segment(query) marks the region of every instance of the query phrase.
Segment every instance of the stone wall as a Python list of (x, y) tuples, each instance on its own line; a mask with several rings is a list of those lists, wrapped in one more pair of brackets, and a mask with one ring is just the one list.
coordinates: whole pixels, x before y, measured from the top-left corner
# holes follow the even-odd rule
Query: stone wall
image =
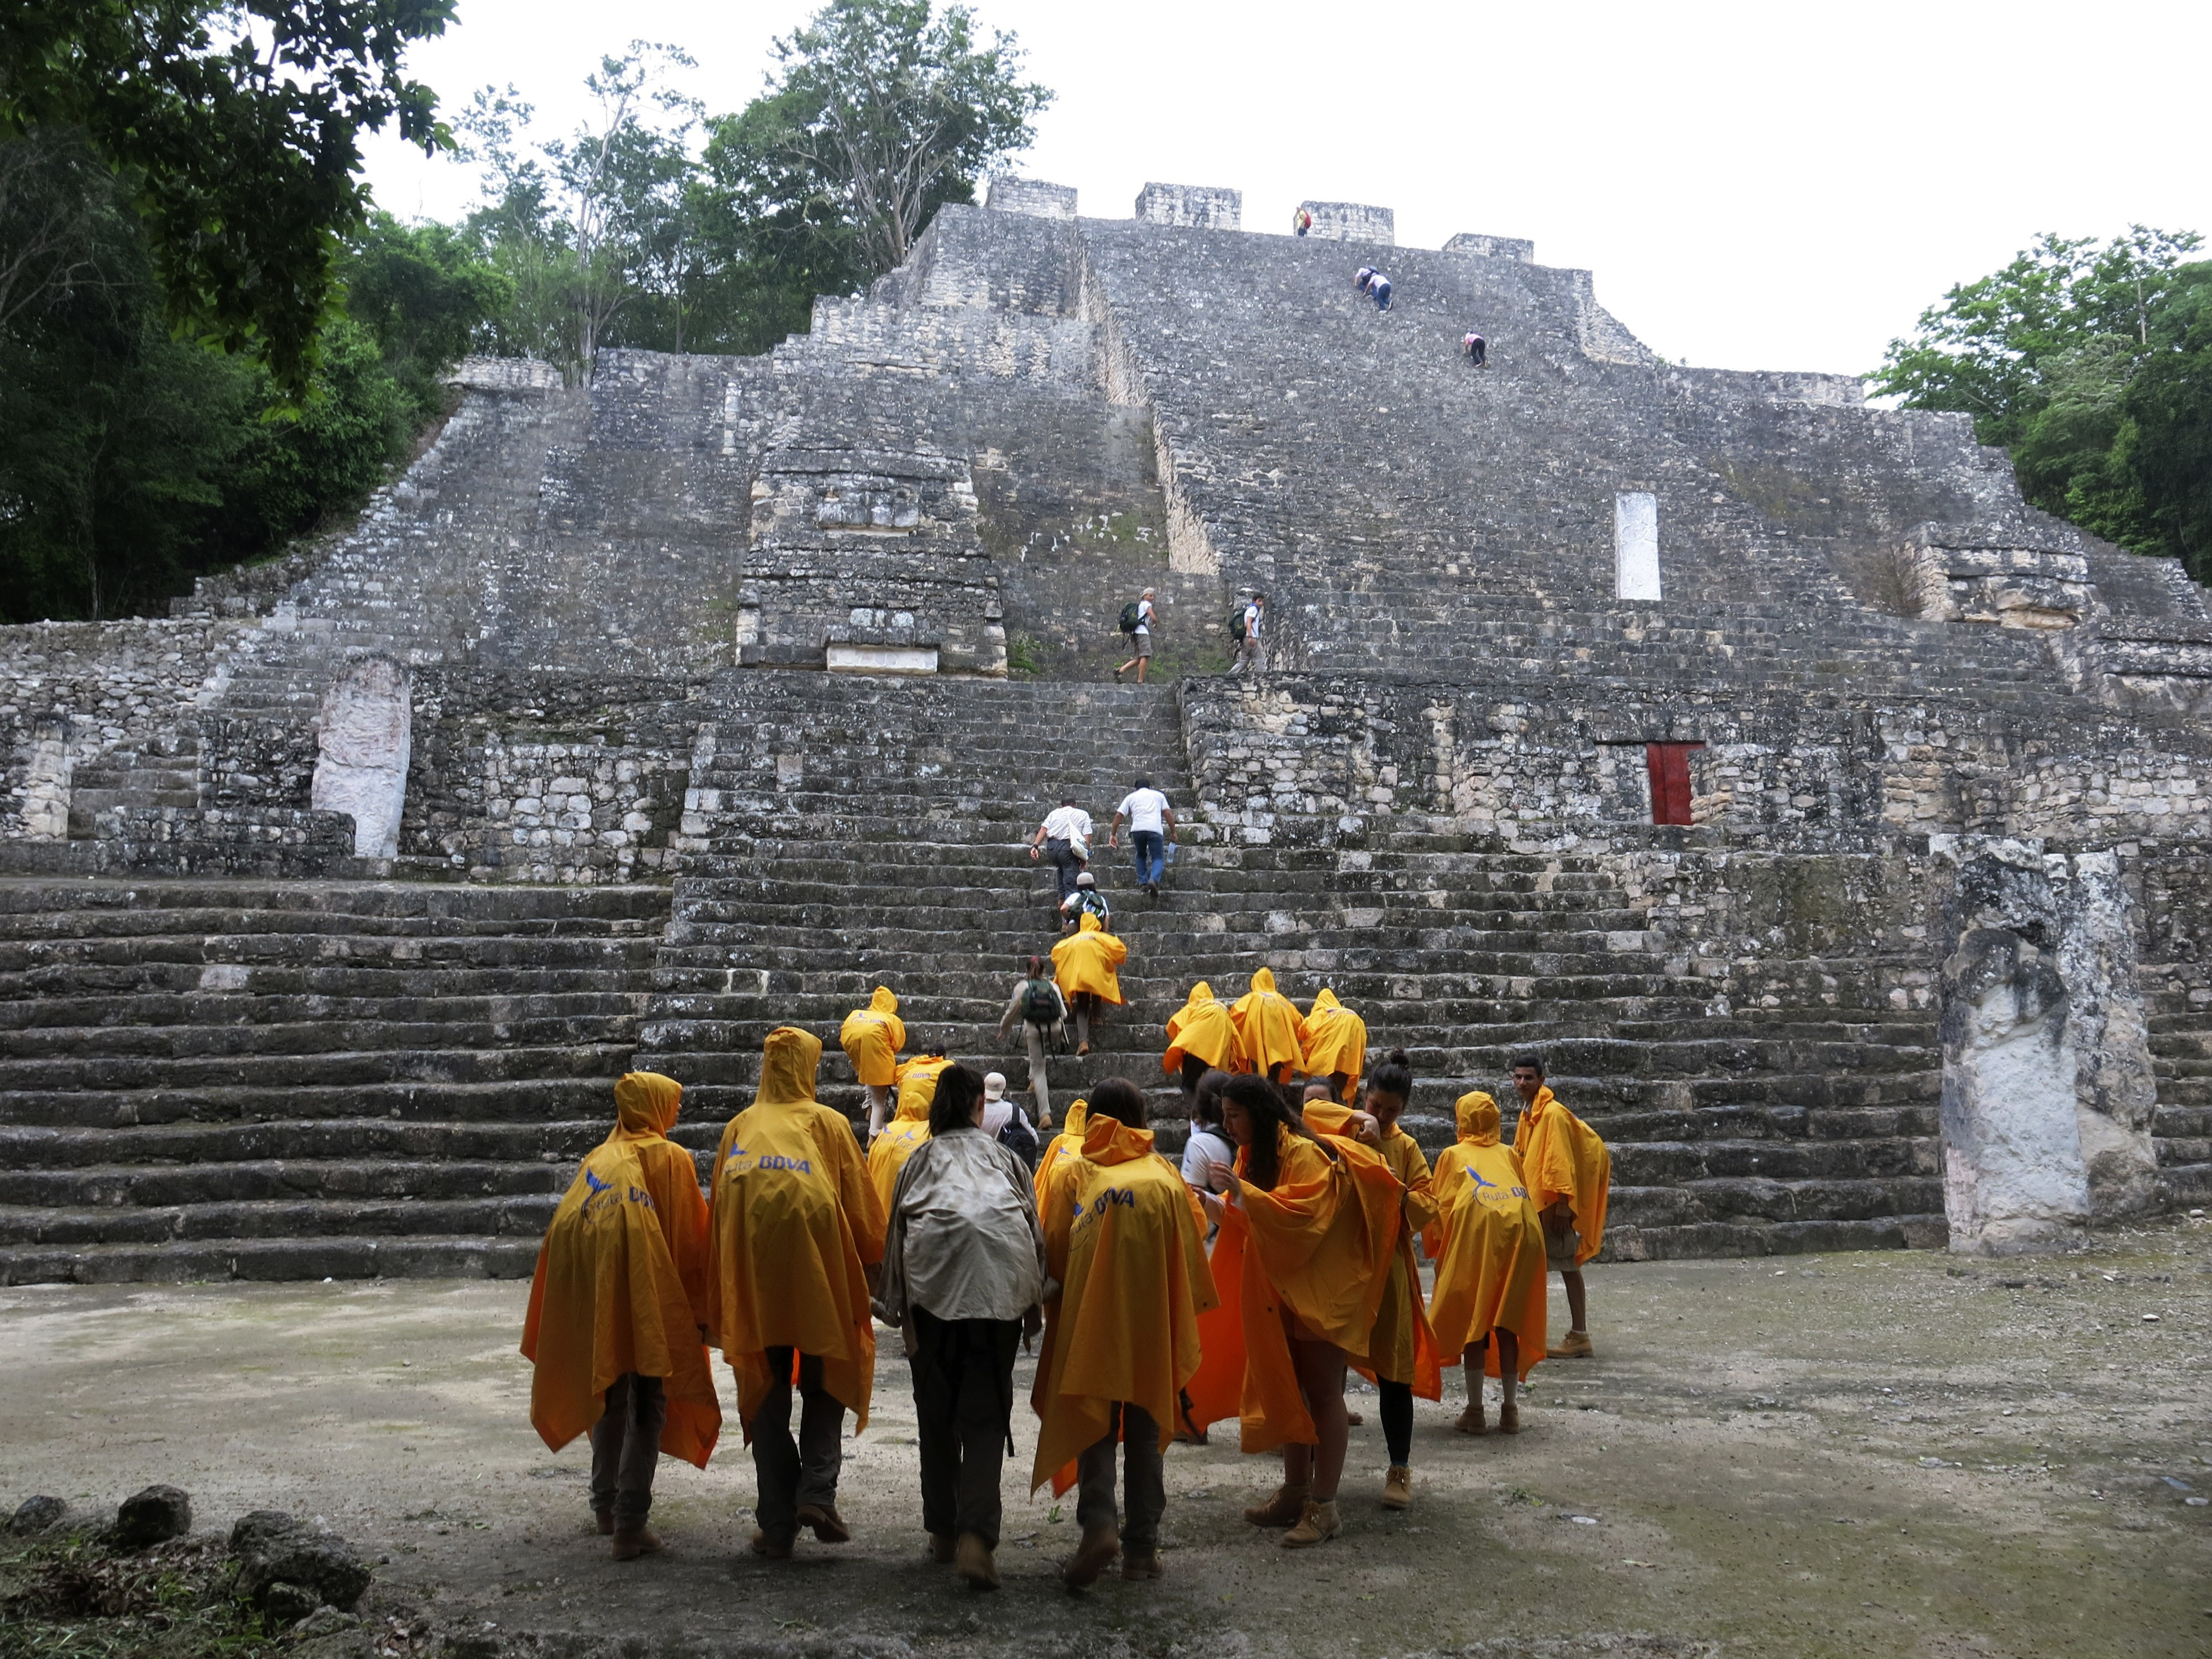
[(1146, 183), (1136, 199), (1133, 216), (1139, 221), (1152, 223), (1231, 231), (1241, 229), (1241, 191), (1232, 189)]

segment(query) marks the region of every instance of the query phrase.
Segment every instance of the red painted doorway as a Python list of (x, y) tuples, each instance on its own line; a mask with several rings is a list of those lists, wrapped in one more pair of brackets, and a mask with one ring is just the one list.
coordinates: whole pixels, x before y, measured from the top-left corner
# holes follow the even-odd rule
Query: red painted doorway
[(1687, 826), (1692, 823), (1689, 757), (1691, 751), (1706, 746), (1699, 742), (1663, 742), (1647, 744), (1647, 765), (1650, 784), (1653, 823)]

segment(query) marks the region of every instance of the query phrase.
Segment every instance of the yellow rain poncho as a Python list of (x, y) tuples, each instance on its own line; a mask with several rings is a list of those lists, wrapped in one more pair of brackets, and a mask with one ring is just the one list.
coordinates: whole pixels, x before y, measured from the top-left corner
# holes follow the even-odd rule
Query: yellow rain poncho
[(1205, 1228), (1199, 1205), (1174, 1165), (1153, 1152), (1153, 1135), (1104, 1116), (1089, 1121), (1079, 1153), (1064, 1160), (1043, 1219), (1048, 1273), (1063, 1285), (1060, 1299), (1048, 1305), (1048, 1324), (1031, 1400), (1042, 1419), (1031, 1488), (1051, 1480), (1058, 1493), (1073, 1485), (1077, 1455), (1107, 1434), (1113, 1403), (1130, 1401), (1152, 1414), (1164, 1451), (1174, 1432), (1180, 1390), (1195, 1376), (1200, 1358), (1198, 1318), (1217, 1302), (1204, 1244)]
[(1052, 1188), (1056, 1171), (1080, 1152), (1087, 1131), (1087, 1100), (1077, 1098), (1068, 1109), (1063, 1120), (1061, 1132), (1047, 1143), (1042, 1150), (1032, 1182), (1041, 1219), (1047, 1212), (1048, 1196)]
[(659, 1074), (633, 1073), (617, 1082), (617, 1127), (584, 1161), (541, 1243), (520, 1350), (533, 1364), (531, 1419), (549, 1448), (558, 1450), (599, 1420), (606, 1389), (627, 1372), (663, 1378), (667, 1409), (659, 1449), (703, 1468), (719, 1437), (720, 1415), (701, 1330), (708, 1317), (708, 1216), (692, 1154), (664, 1138), (678, 1115), (682, 1087)]
[(1304, 1023), (1302, 1069), (1310, 1077), (1327, 1079), (1341, 1072), (1347, 1076), (1340, 1097), (1348, 1103), (1355, 1100), (1367, 1048), (1367, 1030), (1363, 1018), (1341, 1005), (1330, 989), (1324, 988), (1316, 997)]
[(1249, 990), (1232, 1006), (1231, 1015), (1238, 1034), (1237, 1061), (1238, 1070), (1272, 1077), (1279, 1065), (1296, 1069), (1303, 1065), (1306, 1024), (1293, 1004), (1276, 990), (1273, 970), (1262, 967), (1254, 972)]
[[(1370, 1378), (1409, 1383), (1421, 1398), (1441, 1399), (1441, 1357), (1422, 1305), (1419, 1267), (1413, 1250), (1413, 1236), (1433, 1219), (1436, 1212), (1429, 1196), (1426, 1163), (1415, 1143), (1394, 1128), (1380, 1151), (1355, 1145), (1355, 1150), (1380, 1164), (1387, 1182), (1360, 1159), (1353, 1164), (1376, 1215), (1395, 1195), (1398, 1224), (1389, 1261), (1386, 1281), (1363, 1358), (1355, 1361), (1356, 1368)], [(1315, 1101), (1303, 1109), (1304, 1123), (1314, 1133), (1339, 1138), (1339, 1144), (1350, 1144), (1354, 1126), (1351, 1109), (1331, 1103)], [(1420, 1166), (1418, 1180), (1407, 1181), (1401, 1157), (1392, 1156), (1393, 1136)]]
[[(1541, 1224), (1516, 1152), (1500, 1144), (1498, 1109), (1490, 1095), (1476, 1091), (1461, 1097), (1455, 1107), (1459, 1139), (1441, 1155), (1429, 1190), (1438, 1212), (1425, 1234), (1425, 1246), (1437, 1265), (1428, 1316), (1447, 1364), (1458, 1364), (1464, 1348), (1501, 1326), (1519, 1340), (1517, 1370), (1522, 1378), (1545, 1357), (1547, 1333), (1546, 1253)], [(1485, 1370), (1489, 1376), (1499, 1376), (1498, 1345), (1492, 1341), (1486, 1353)]]
[(866, 1425), (876, 1351), (865, 1267), (880, 1261), (885, 1224), (847, 1119), (812, 1098), (822, 1044), (805, 1030), (782, 1026), (769, 1034), (756, 1102), (726, 1126), (717, 1153), (713, 1183), (709, 1328), (736, 1376), (743, 1422), (749, 1427), (771, 1382), (764, 1350), (782, 1346), (823, 1358), (825, 1389)]
[(1512, 1148), (1518, 1153), (1530, 1198), (1540, 1213), (1562, 1197), (1569, 1201), (1580, 1242), (1577, 1255), (1577, 1267), (1601, 1249), (1609, 1193), (1610, 1160), (1608, 1149), (1595, 1132), (1557, 1101), (1548, 1085), (1540, 1089), (1516, 1123)]
[[(1200, 1323), (1203, 1354), (1200, 1373), (1189, 1386), (1194, 1417), (1201, 1425), (1235, 1413), (1240, 1419), (1243, 1450), (1262, 1453), (1286, 1443), (1316, 1443), (1318, 1436), (1298, 1388), (1289, 1346), (1291, 1339), (1328, 1341), (1364, 1362), (1401, 1237), (1401, 1187), (1373, 1151), (1334, 1135), (1317, 1140), (1279, 1129), (1279, 1181), (1272, 1192), (1245, 1183), (1240, 1200), (1226, 1208), (1211, 1261), (1221, 1308)], [(1249, 1147), (1238, 1154), (1239, 1174), (1249, 1169)]]
[(1214, 997), (1209, 983), (1202, 981), (1194, 984), (1186, 1004), (1170, 1017), (1166, 1028), (1168, 1045), (1162, 1064), (1165, 1073), (1180, 1073), (1186, 1055), (1199, 1060), (1209, 1067), (1227, 1070), (1234, 1067), (1237, 1040), (1236, 1028), (1228, 1007)]
[(1118, 983), (1116, 967), (1127, 957), (1127, 945), (1117, 937), (1104, 931), (1096, 915), (1083, 914), (1077, 933), (1060, 939), (1052, 949), (1054, 980), (1064, 995), (1071, 998), (1084, 992), (1096, 993), (1105, 1003), (1120, 1005), (1125, 1000)]
[(840, 1028), (840, 1044), (854, 1067), (859, 1083), (873, 1087), (887, 1087), (896, 1080), (897, 1052), (906, 1045), (905, 1028), (896, 1014), (898, 1000), (888, 988), (879, 987), (873, 991), (868, 1008), (850, 1012)]
[(922, 1056), (901, 1063), (897, 1069), (898, 1096), (895, 1115), (869, 1146), (866, 1167), (883, 1214), (888, 1218), (898, 1176), (906, 1161), (930, 1136), (928, 1121), (939, 1075), (954, 1062), (943, 1056)]

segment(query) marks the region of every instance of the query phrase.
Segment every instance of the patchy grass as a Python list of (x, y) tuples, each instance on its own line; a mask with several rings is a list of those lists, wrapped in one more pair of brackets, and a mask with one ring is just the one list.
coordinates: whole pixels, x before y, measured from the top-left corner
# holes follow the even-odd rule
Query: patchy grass
[(217, 1540), (185, 1538), (137, 1553), (114, 1553), (92, 1536), (81, 1534), (30, 1542), (0, 1560), (0, 1659), (118, 1659), (156, 1653), (163, 1659), (255, 1659), (279, 1650), (277, 1632), (235, 1589), (235, 1565)]

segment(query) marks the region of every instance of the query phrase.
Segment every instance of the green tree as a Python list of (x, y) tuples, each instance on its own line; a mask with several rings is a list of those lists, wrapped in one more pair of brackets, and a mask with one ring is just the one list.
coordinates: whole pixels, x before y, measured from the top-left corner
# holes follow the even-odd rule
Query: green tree
[(408, 398), (410, 424), (418, 427), (441, 414), (445, 392), (439, 378), (514, 301), (513, 278), (481, 257), (460, 232), (436, 222), (409, 227), (380, 210), (348, 246), (340, 265), (349, 316), (374, 336), (386, 371)]
[(2106, 243), (2045, 234), (2001, 270), (1954, 288), (1921, 317), (1914, 336), (1892, 342), (1875, 384), (1908, 406), (1971, 413), (1980, 441), (2010, 450), (2024, 495), (2033, 504), (2132, 550), (2183, 556), (2201, 578), (2212, 574), (2212, 547), (2203, 537), (2202, 433), (2212, 406), (2212, 382), (2206, 378), (2203, 265), (2184, 263), (2198, 236), (2136, 227)]
[(457, 0), (13, 0), (0, 10), (0, 136), (19, 137), (38, 128), (76, 130), (93, 155), (131, 181), (131, 205), (143, 222), (149, 264), (173, 328), (262, 356), (288, 395), (306, 390), (334, 292), (340, 239), (365, 221), (369, 197), (360, 174), (360, 136), (396, 119), (401, 136), (429, 149), (442, 141), (432, 91), (403, 75), (402, 58), (410, 42), (443, 32)]

